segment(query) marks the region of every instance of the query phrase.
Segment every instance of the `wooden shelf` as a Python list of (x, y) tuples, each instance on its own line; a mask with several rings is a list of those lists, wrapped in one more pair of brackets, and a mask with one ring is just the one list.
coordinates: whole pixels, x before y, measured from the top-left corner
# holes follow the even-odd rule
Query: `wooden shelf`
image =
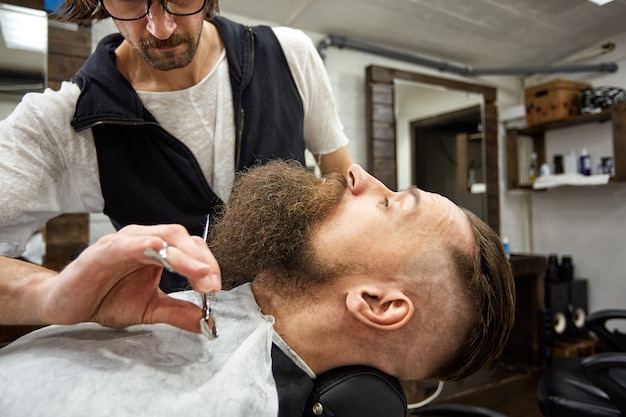
[(580, 115), (567, 120), (561, 120), (532, 126), (520, 129), (518, 129), (518, 133), (522, 135), (526, 135), (530, 136), (550, 130), (596, 122), (604, 122), (612, 119), (612, 110), (608, 110), (598, 113)]
[(532, 189), (527, 185), (521, 184), (519, 176), (518, 141), (518, 136), (527, 136), (533, 140), (533, 150), (537, 153), (539, 166), (547, 161), (545, 149), (545, 131), (578, 126), (585, 124), (608, 122), (612, 122), (612, 131), (614, 174), (610, 181), (626, 182), (626, 103), (620, 103), (600, 113), (580, 115), (567, 120), (551, 122), (519, 129), (507, 129), (506, 134), (507, 178), (507, 189)]

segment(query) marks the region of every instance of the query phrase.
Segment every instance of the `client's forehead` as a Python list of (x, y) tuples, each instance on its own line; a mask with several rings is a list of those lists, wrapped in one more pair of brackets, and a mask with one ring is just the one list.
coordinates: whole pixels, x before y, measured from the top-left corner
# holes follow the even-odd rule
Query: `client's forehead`
[(464, 210), (459, 206), (443, 195), (421, 190), (422, 202), (426, 208), (428, 218), (432, 225), (442, 233), (439, 237), (457, 244), (458, 246), (467, 248), (471, 251), (471, 245), (473, 242), (473, 234), (470, 221)]
[(462, 254), (469, 258), (473, 258), (475, 243), (473, 230), (470, 220), (464, 210), (447, 198), (439, 194), (421, 191), (418, 211), (414, 219), (413, 229), (408, 243), (415, 249), (415, 253), (410, 257), (409, 268), (420, 274), (446, 281), (457, 282), (454, 278), (457, 274), (457, 255)]

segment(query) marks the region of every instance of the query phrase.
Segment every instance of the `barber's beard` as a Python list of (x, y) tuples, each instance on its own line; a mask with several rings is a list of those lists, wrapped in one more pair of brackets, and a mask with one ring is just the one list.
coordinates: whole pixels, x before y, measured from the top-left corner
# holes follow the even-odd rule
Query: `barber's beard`
[(335, 210), (346, 189), (346, 180), (343, 175), (337, 174), (320, 179), (308, 172), (299, 163), (279, 161), (260, 166), (238, 175), (226, 209), (222, 211), (211, 231), (210, 247), (220, 264), (224, 288), (228, 288), (249, 281), (262, 272), (281, 285), (302, 288), (331, 279), (336, 271), (316, 258), (311, 248), (311, 237), (317, 226)]
[[(140, 56), (153, 68), (160, 71), (167, 71), (188, 66), (195, 56), (199, 42), (199, 35), (195, 38), (189, 35), (173, 34), (170, 38), (163, 40), (150, 36), (150, 37), (142, 39), (137, 43), (131, 43), (131, 45)], [(175, 50), (164, 51), (162, 48), (171, 48), (176, 46)]]

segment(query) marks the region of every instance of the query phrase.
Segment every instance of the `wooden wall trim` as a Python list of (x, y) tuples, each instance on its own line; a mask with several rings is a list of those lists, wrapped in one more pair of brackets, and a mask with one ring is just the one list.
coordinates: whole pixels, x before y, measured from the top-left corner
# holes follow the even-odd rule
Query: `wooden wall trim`
[(368, 161), (366, 169), (382, 182), (389, 188), (393, 190), (397, 190), (396, 159), (396, 128), (394, 112), (394, 90), (393, 81), (380, 80), (370, 66), (366, 71), (366, 96), (367, 110), (366, 114), (368, 143)]
[(44, 1), (42, 0), (22, 0), (18, 1), (14, 0), (2, 0), (1, 2), (8, 4), (40, 10), (44, 10)]

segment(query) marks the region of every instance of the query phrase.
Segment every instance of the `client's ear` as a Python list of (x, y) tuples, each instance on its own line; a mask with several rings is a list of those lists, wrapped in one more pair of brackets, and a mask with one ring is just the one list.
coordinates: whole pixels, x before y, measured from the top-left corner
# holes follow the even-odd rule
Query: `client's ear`
[(369, 326), (384, 330), (395, 330), (401, 328), (410, 320), (414, 313), (415, 306), (411, 299), (400, 290), (395, 288), (388, 288), (369, 285), (364, 285), (351, 288), (346, 297), (346, 307), (357, 319)]

